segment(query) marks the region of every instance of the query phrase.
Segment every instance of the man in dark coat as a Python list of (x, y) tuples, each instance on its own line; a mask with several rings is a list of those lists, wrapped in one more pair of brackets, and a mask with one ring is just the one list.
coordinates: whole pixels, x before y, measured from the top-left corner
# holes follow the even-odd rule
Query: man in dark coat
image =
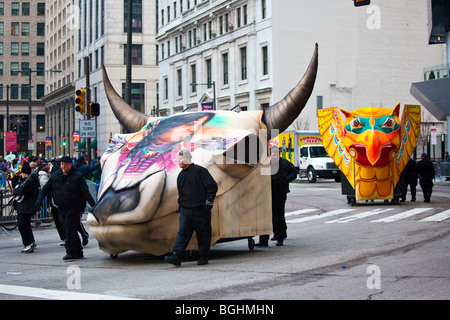
[(34, 214), (39, 214), (39, 212), (36, 213), (34, 205), (39, 193), (39, 183), (37, 175), (32, 172), (30, 165), (27, 162), (23, 162), (20, 174), (21, 180), (12, 192), (16, 199), (16, 208), (18, 215), (18, 228), (22, 238), (23, 247), (22, 252), (25, 253), (33, 252), (36, 245), (31, 226), (31, 219)]
[(424, 198), (424, 202), (430, 202), (431, 195), (432, 193), (432, 189), (434, 185), (432, 180), (433, 180), (435, 175), (435, 171), (433, 163), (429, 160), (426, 153), (424, 153), (420, 156), (422, 160), (418, 162), (417, 166), (417, 170), (419, 178), (419, 182), (422, 189)]
[[(271, 179), (272, 201), (272, 222), (274, 235), (273, 239), (277, 241), (276, 246), (282, 246), (284, 241), (287, 237), (287, 227), (285, 219), (285, 205), (287, 198), (287, 193), (289, 193), (289, 183), (296, 179), (298, 172), (296, 168), (287, 160), (280, 157), (278, 148), (276, 146), (271, 148)], [(264, 247), (268, 246), (269, 235), (261, 235), (256, 246)]]
[(404, 202), (406, 201), (406, 197), (408, 186), (410, 187), (411, 193), (411, 202), (415, 202), (416, 198), (416, 189), (418, 176), (417, 175), (417, 165), (415, 160), (411, 158), (410, 158), (404, 169), (403, 173), (405, 177), (405, 187), (404, 192), (403, 192), (401, 201)]
[(196, 232), (200, 256), (198, 261), (198, 265), (203, 265), (208, 263), (208, 258), (210, 253), (211, 233), (211, 212), (216, 194), (218, 189), (217, 184), (207, 169), (204, 168), (191, 162), (191, 154), (189, 150), (181, 150), (177, 158), (179, 165), (182, 170), (179, 174), (177, 180), (179, 211), (180, 211), (179, 226), (179, 231), (174, 245), (173, 254), (165, 257), (165, 261), (176, 266), (181, 266), (181, 257), (189, 243), (194, 231)]
[(46, 196), (51, 194), (54, 203), (59, 209), (60, 220), (66, 237), (65, 242), (66, 254), (62, 259), (66, 261), (84, 258), (81, 242), (77, 232), (80, 221), (80, 213), (85, 206), (87, 200), (93, 208), (96, 203), (90, 194), (84, 178), (72, 163), (72, 159), (67, 156), (63, 156), (60, 161), (61, 168), (55, 172), (44, 187), (43, 187), (35, 204), (36, 208), (40, 207), (42, 201)]

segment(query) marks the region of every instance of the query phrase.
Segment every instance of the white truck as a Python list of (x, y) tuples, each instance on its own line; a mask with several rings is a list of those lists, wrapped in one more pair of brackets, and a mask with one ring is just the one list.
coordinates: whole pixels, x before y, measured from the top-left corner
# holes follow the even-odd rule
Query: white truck
[(334, 162), (327, 153), (322, 145), (302, 145), (299, 150), (299, 177), (306, 177), (311, 184), (317, 181), (317, 177), (322, 178), (333, 179), (337, 182), (340, 182), (341, 177), (340, 175), (340, 171)]

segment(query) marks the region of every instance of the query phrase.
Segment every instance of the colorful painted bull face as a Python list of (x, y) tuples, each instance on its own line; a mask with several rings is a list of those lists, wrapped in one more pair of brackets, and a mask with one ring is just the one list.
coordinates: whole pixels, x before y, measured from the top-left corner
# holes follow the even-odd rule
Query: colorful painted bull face
[(399, 119), (400, 103), (392, 110), (385, 108), (363, 108), (350, 112), (340, 109), (346, 118), (344, 122), (338, 108), (323, 109), (318, 111), (320, 135), (322, 135), (324, 147), (355, 190), (356, 200), (393, 199), (394, 195), (394, 189), (398, 182), (402, 171), (416, 147), (416, 142), (420, 129), (420, 106), (405, 105), (401, 120)]
[[(176, 181), (180, 170), (175, 160), (180, 149), (189, 149), (192, 154), (192, 161), (208, 169), (219, 186), (212, 212), (212, 245), (220, 239), (252, 236), (271, 233), (271, 211), (270, 168), (267, 149), (271, 131), (276, 130), (274, 137), (287, 128), (303, 109), (312, 91), (316, 77), (318, 56), (317, 46), (307, 71), (302, 79), (287, 97), (264, 111), (251, 111), (238, 113), (226, 111), (184, 113), (162, 118), (153, 118), (143, 115), (124, 103), (112, 87), (105, 70), (103, 74), (105, 89), (113, 111), (120, 122), (129, 133), (116, 136), (102, 157), (102, 177), (98, 195), (99, 201), (93, 213), (89, 215), (87, 221), (102, 250), (112, 254), (133, 250), (159, 255), (171, 251), (178, 231), (178, 195)], [(187, 249), (196, 248), (196, 241), (192, 240)]]

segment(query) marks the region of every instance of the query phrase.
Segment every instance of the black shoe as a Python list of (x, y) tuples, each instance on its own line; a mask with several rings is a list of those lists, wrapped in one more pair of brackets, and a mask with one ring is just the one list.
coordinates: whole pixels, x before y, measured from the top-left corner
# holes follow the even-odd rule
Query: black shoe
[(268, 243), (263, 243), (259, 242), (254, 245), (257, 247), (268, 247)]
[(278, 240), (277, 239), (276, 237), (273, 237), (269, 240), (274, 241)]
[(173, 264), (175, 266), (181, 266), (181, 258), (180, 258), (175, 254), (171, 254), (173, 255), (166, 256), (164, 257), (164, 261), (168, 263)]
[(67, 262), (75, 260), (79, 260), (84, 258), (83, 254), (79, 255), (75, 255), (67, 254), (62, 258), (63, 260), (63, 261)]
[(197, 265), (204, 265), (208, 264), (208, 259), (203, 257), (200, 257), (197, 263)]
[(283, 246), (283, 240), (277, 240), (276, 246)]
[(83, 238), (82, 243), (83, 246), (86, 246), (88, 244), (89, 240), (89, 238), (87, 237), (85, 238)]

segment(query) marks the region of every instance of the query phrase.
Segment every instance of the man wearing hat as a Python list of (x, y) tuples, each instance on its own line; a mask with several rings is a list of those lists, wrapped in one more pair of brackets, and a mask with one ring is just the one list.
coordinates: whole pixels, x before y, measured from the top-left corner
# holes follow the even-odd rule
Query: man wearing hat
[(424, 198), (424, 202), (430, 202), (431, 195), (432, 193), (432, 189), (434, 185), (432, 180), (433, 180), (435, 175), (435, 171), (433, 163), (429, 160), (426, 153), (423, 153), (420, 160), (417, 165), (417, 171), (419, 178), (419, 183), (422, 189)]
[(54, 203), (59, 209), (60, 220), (66, 237), (65, 242), (66, 254), (63, 258), (64, 261), (70, 261), (76, 259), (80, 259), (84, 258), (81, 242), (77, 232), (79, 226), (80, 220), (79, 214), (85, 206), (87, 200), (92, 207), (96, 204), (89, 192), (88, 187), (82, 175), (73, 164), (71, 158), (67, 156), (63, 156), (60, 160), (60, 169), (54, 173), (47, 183), (42, 189), (35, 204), (38, 211), (43, 199), (47, 196), (51, 194)]

